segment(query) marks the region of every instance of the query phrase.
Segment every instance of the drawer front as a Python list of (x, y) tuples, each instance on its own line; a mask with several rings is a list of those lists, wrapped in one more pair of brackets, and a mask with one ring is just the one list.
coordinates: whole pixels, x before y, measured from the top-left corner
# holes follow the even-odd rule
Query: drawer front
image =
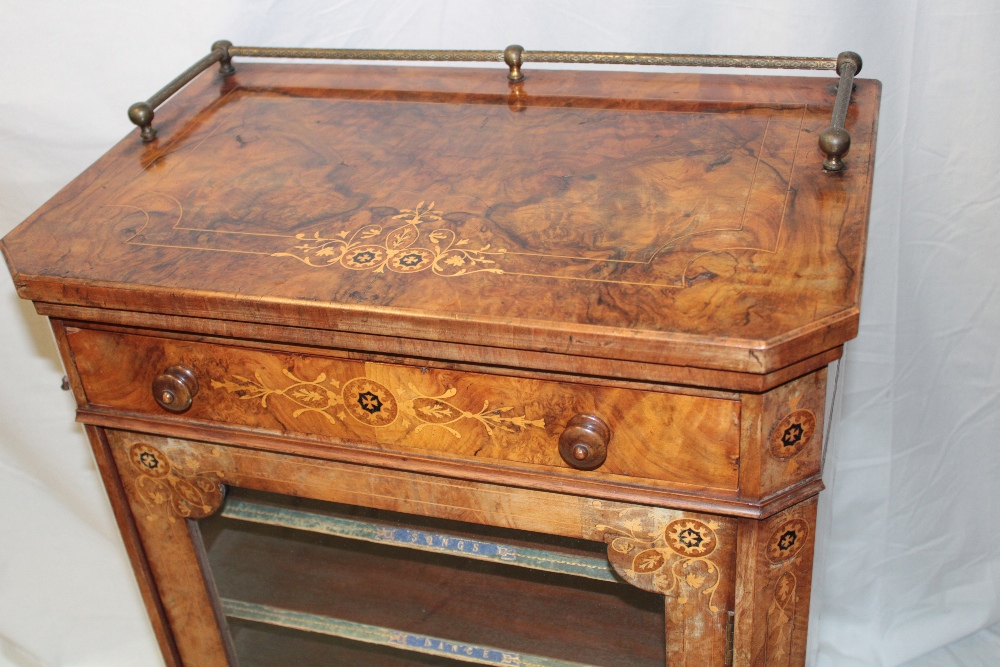
[[(448, 458), (527, 464), (555, 472), (733, 490), (738, 483), (739, 402), (723, 399), (371, 362), (341, 358), (95, 330), (69, 328), (68, 339), (90, 407), (196, 422), (220, 424), (268, 432)], [(559, 456), (559, 439), (570, 420), (579, 415), (596, 415), (610, 427), (606, 461), (596, 471), (576, 471)], [(175, 414), (158, 405), (153, 396), (152, 381), (166, 369), (177, 364), (192, 370), (199, 388), (188, 411)]]

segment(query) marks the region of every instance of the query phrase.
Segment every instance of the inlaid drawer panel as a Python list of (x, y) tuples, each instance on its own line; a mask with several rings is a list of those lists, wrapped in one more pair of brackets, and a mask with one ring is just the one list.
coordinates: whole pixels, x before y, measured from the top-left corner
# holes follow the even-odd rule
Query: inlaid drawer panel
[[(729, 490), (738, 487), (739, 402), (724, 399), (474, 373), (251, 348), (97, 330), (69, 328), (68, 339), (90, 407), (241, 427), (255, 430), (449, 458), (528, 464), (572, 471), (559, 452), (560, 435), (583, 417), (594, 416), (608, 426), (607, 458), (597, 469), (579, 474), (636, 478)], [(153, 383), (167, 368), (180, 366), (191, 370), (198, 391), (182, 414), (164, 408), (154, 400)]]

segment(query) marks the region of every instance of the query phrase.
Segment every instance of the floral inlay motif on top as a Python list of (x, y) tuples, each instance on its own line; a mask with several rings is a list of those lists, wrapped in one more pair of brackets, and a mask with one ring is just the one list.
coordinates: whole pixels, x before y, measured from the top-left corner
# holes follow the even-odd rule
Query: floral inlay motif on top
[(434, 210), (434, 203), (421, 202), (413, 209), (405, 209), (391, 218), (406, 220), (401, 225), (386, 231), (382, 225), (368, 225), (354, 231), (343, 230), (326, 239), (317, 232), (310, 236), (301, 233), (295, 236), (303, 243), (283, 252), (273, 253), (277, 257), (292, 257), (310, 266), (323, 267), (338, 265), (351, 270), (383, 273), (387, 270), (405, 274), (431, 270), (434, 274), (445, 277), (453, 277), (479, 272), (504, 273), (495, 266), (496, 258), (506, 253), (506, 249), (492, 249), (490, 244), (483, 245), (476, 250), (470, 248), (468, 239), (458, 238), (454, 231), (446, 228), (433, 229), (427, 233), (424, 246), (415, 245), (422, 236), (421, 224), (443, 221), (441, 212)]

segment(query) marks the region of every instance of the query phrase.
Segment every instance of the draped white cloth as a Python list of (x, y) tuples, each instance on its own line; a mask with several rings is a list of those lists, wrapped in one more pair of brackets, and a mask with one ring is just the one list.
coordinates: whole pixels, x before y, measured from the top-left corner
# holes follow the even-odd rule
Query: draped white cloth
[[(846, 348), (825, 477), (811, 627), (810, 662), (819, 666), (896, 665), (1000, 621), (1000, 356), (997, 343), (1000, 329), (1000, 120), (1000, 4), (986, 0), (841, 2), (715, 0), (502, 2), (317, 0), (281, 3), (266, 0), (57, 2), (0, 0), (0, 233), (6, 233), (129, 130), (125, 108), (150, 94), (200, 56), (218, 37), (249, 45), (415, 48), (500, 48), (513, 41), (534, 49), (809, 55), (833, 55), (850, 48), (865, 57), (862, 77), (880, 78), (884, 85), (860, 335)], [(57, 390), (63, 372), (44, 320), (16, 297), (11, 281), (0, 278), (0, 665), (141, 666), (162, 664), (83, 433), (72, 421), (72, 397)]]

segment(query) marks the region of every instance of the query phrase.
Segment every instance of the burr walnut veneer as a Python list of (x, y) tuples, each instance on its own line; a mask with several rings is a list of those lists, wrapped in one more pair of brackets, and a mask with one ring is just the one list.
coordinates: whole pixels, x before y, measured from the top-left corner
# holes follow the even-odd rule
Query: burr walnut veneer
[(18, 291), (50, 320), (167, 665), (322, 665), (801, 665), (804, 661), (828, 366), (857, 331), (880, 86), (858, 79), (846, 118), (852, 145), (840, 172), (825, 172), (815, 138), (828, 124), (838, 85), (830, 78), (538, 70), (511, 84), (498, 69), (242, 64), (228, 77), (207, 70), (156, 112), (156, 140), (127, 137), (2, 241)]

